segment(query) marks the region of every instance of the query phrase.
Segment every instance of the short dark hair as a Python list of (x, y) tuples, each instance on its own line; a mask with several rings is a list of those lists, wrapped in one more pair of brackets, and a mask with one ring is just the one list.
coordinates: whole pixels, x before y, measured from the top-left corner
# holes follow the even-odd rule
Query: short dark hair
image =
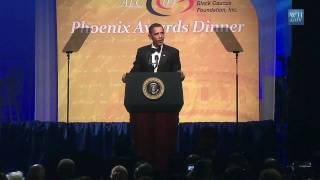
[(152, 24), (151, 24), (148, 30), (149, 30), (149, 34), (151, 34), (151, 31), (154, 29), (152, 28), (158, 27), (162, 27), (162, 28), (164, 27), (160, 24), (158, 23), (154, 23)]
[(58, 164), (57, 169), (58, 174), (60, 177), (61, 178), (70, 178), (74, 175), (75, 169), (75, 162), (71, 159), (61, 159)]
[(281, 180), (282, 178), (282, 176), (277, 170), (273, 169), (265, 169), (261, 171), (259, 176), (259, 180), (267, 180), (271, 179), (276, 180)]
[(146, 162), (145, 162), (141, 164), (140, 164), (135, 168), (134, 173), (133, 175), (135, 179), (139, 179), (139, 178), (144, 176), (153, 177), (153, 169), (152, 165)]

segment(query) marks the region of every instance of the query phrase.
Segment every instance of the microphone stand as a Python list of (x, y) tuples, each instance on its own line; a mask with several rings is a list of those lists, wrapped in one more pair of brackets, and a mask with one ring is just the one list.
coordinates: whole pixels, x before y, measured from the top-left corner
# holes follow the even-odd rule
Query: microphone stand
[(65, 52), (67, 53), (67, 126), (69, 123), (69, 117), (70, 101), (70, 94), (69, 96), (70, 92), (69, 94), (70, 84), (70, 55), (72, 52), (73, 51), (69, 51)]
[(236, 122), (238, 125), (239, 120), (239, 116), (238, 105), (238, 55), (239, 51), (233, 51), (234, 54), (235, 52), (236, 67)]
[(240, 142), (239, 135), (239, 106), (238, 102), (239, 104), (238, 96), (239, 98), (238, 81), (238, 76), (239, 78), (238, 71), (238, 57), (239, 51), (233, 51), (234, 55), (235, 53), (236, 69), (236, 136), (238, 140), (237, 139), (236, 145), (236, 149), (239, 150), (240, 148), (240, 144), (239, 140)]

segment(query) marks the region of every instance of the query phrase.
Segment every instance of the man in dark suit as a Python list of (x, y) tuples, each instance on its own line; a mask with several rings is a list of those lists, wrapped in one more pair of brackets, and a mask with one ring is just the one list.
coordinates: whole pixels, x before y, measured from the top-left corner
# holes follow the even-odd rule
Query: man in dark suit
[[(153, 165), (155, 169), (160, 171), (165, 170), (168, 163), (169, 155), (175, 152), (176, 148), (176, 141), (179, 118), (179, 113), (130, 113), (130, 121), (132, 129), (133, 144), (137, 154)], [(149, 32), (148, 36), (152, 40), (152, 44), (139, 48), (132, 68), (130, 72), (179, 72), (182, 81), (184, 79), (184, 75), (181, 70), (181, 66), (179, 52), (177, 49), (164, 44), (164, 29), (162, 25), (154, 22), (149, 28)], [(124, 74), (121, 81), (125, 82), (126, 74)]]
[[(134, 65), (130, 72), (180, 72), (182, 81), (184, 79), (184, 75), (181, 70), (181, 66), (179, 54), (179, 50), (173, 47), (164, 44), (164, 30), (161, 24), (155, 23), (149, 27), (149, 32), (148, 37), (152, 40), (152, 44), (144, 46), (138, 49)], [(121, 80), (125, 81), (125, 74)]]

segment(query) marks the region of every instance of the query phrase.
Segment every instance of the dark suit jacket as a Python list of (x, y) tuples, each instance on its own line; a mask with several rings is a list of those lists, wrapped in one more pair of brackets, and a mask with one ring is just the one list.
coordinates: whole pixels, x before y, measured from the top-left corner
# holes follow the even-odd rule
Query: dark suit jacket
[[(177, 49), (164, 44), (163, 43), (163, 47), (161, 56), (160, 61), (158, 67), (158, 72), (175, 72), (181, 70), (181, 66), (179, 54), (179, 50), (177, 50)], [(154, 69), (150, 62), (151, 58), (152, 50), (151, 45), (147, 45), (138, 49), (137, 53), (136, 58), (133, 64), (133, 67), (130, 72), (152, 72), (155, 70)]]

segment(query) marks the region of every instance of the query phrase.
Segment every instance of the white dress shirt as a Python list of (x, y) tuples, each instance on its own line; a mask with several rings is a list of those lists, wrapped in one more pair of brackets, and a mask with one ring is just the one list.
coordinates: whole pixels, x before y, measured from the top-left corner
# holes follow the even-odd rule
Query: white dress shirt
[[(155, 51), (155, 52), (151, 54), (152, 64), (154, 68), (154, 73), (155, 73), (157, 72), (159, 63), (160, 63), (161, 57), (163, 46), (164, 45), (161, 45), (160, 50), (160, 52)], [(156, 49), (157, 49), (152, 43), (151, 48)]]

